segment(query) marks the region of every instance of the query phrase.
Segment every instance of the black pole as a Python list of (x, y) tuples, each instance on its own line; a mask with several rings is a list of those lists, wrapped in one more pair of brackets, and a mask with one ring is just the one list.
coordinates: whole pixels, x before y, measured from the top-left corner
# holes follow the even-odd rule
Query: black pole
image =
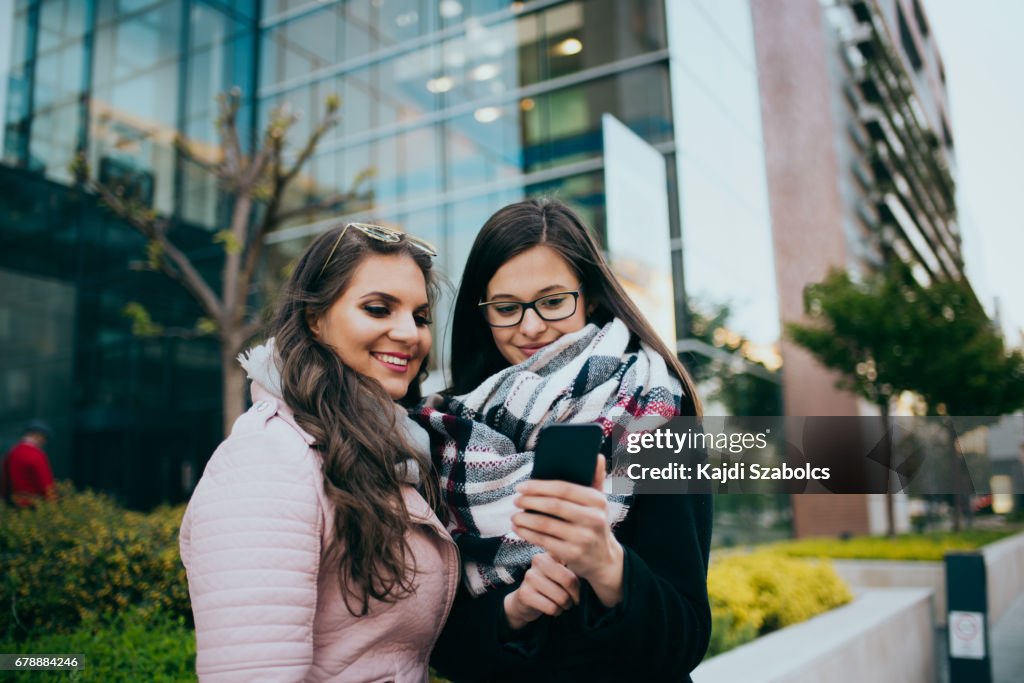
[(948, 658), (951, 683), (993, 683), (987, 603), (987, 583), (984, 556), (979, 553), (946, 553), (945, 558), (947, 605)]

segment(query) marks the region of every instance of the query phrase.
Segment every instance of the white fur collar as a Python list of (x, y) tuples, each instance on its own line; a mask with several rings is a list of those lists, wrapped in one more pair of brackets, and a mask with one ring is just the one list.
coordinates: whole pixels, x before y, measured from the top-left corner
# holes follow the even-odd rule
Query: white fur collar
[(255, 346), (237, 356), (239, 362), (246, 371), (249, 379), (261, 385), (277, 398), (282, 399), (281, 379), (280, 371), (277, 365), (277, 355), (275, 349), (275, 341), (272, 337), (264, 344)]

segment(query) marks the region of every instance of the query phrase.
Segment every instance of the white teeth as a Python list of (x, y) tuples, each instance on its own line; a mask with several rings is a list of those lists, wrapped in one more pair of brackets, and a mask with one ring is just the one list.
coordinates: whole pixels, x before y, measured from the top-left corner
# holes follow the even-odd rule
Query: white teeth
[(387, 354), (376, 353), (372, 355), (374, 355), (385, 362), (396, 365), (403, 366), (403, 367), (408, 365), (408, 360)]

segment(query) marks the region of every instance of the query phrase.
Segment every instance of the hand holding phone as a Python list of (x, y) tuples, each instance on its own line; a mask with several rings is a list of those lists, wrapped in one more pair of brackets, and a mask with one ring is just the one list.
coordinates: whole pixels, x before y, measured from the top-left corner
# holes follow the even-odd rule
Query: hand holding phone
[(555, 425), (547, 427), (541, 432), (535, 452), (534, 470), (530, 480), (517, 485), (518, 496), (513, 503), (522, 511), (512, 516), (513, 529), (522, 539), (543, 549), (579, 577), (588, 581), (601, 603), (610, 608), (623, 600), (624, 549), (612, 533), (607, 515), (609, 502), (600, 487), (604, 480), (604, 459), (598, 453), (604, 434), (599, 425), (585, 425)]

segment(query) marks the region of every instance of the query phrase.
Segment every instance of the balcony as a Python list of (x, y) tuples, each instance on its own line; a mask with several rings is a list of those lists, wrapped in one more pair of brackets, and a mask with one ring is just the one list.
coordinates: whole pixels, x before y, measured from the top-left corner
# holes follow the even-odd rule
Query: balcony
[(857, 21), (861, 23), (870, 23), (872, 16), (872, 10), (867, 0), (848, 0), (847, 4)]

